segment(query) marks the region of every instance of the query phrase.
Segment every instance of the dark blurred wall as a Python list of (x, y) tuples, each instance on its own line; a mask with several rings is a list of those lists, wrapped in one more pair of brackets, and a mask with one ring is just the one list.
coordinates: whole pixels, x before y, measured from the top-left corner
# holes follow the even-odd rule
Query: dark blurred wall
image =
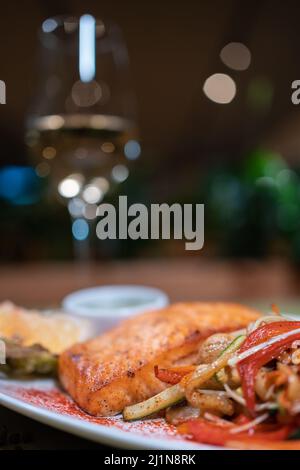
[[(184, 0), (113, 0), (101, 1), (84, 0), (47, 1), (29, 0), (22, 2), (11, 0), (1, 4), (0, 28), (0, 78), (7, 84), (7, 104), (0, 107), (0, 166), (12, 164), (29, 164), (24, 143), (24, 124), (31, 97), (35, 89), (38, 70), (36, 66), (37, 30), (47, 17), (63, 14), (78, 15), (85, 13), (114, 20), (120, 25), (128, 47), (131, 64), (131, 72), (139, 107), (139, 122), (143, 153), (136, 165), (135, 182), (128, 191), (134, 199), (141, 200), (140, 189), (149, 191), (143, 197), (149, 201), (183, 200), (187, 189), (195, 202), (202, 198), (201, 178), (208, 169), (216, 171), (223, 163), (241, 163), (250, 151), (261, 147), (278, 152), (295, 167), (300, 168), (300, 107), (291, 104), (291, 83), (300, 77), (300, 33), (299, 22), (300, 0)], [(4, 216), (1, 221), (3, 241), (0, 245), (0, 257), (13, 260), (71, 256), (71, 238), (67, 213), (62, 206), (58, 208), (10, 207), (6, 201), (0, 200), (0, 209)], [(203, 84), (208, 77), (217, 72), (229, 74), (235, 81), (237, 88), (236, 96), (230, 104), (222, 105), (210, 101), (203, 92)], [(233, 71), (220, 60), (220, 50), (231, 41), (243, 42), (249, 49), (252, 56), (250, 67), (244, 71)], [(221, 200), (231, 210), (239, 196), (234, 195), (225, 202), (222, 173), (216, 205), (223, 210)], [(300, 225), (295, 225), (293, 229), (297, 236), (295, 244), (300, 261)], [(253, 211), (253, 223), (257, 221), (256, 209), (266, 197), (264, 192)], [(270, 243), (263, 230), (263, 254)], [(260, 217), (263, 223), (270, 210), (267, 204)], [(230, 173), (228, 188), (231, 192), (236, 181)], [(230, 245), (235, 244), (236, 232), (229, 233)], [(253, 234), (253, 226), (245, 224), (247, 234)], [(292, 190), (300, 195), (298, 179)], [(245, 213), (247, 205), (241, 205), (241, 214)], [(249, 254), (248, 245), (242, 254)], [(231, 218), (240, 222), (241, 216)], [(300, 220), (298, 211), (294, 218)], [(300, 206), (296, 198), (297, 211)]]
[[(155, 150), (151, 158), (178, 158), (179, 164), (183, 155), (192, 161), (200, 156), (204, 159), (207, 152), (237, 153), (250, 142), (264, 138), (275, 124), (280, 127), (286, 116), (298, 114), (298, 109), (290, 104), (290, 85), (292, 80), (300, 77), (299, 53), (300, 35), (298, 23), (300, 4), (295, 1), (237, 1), (179, 0), (149, 1), (132, 0), (88, 1), (38, 1), (28, 0), (24, 2), (2, 2), (0, 22), (0, 78), (7, 82), (7, 105), (0, 108), (1, 163), (26, 162), (26, 157), (23, 145), (23, 122), (35, 81), (36, 30), (44, 19), (51, 15), (66, 13), (79, 14), (86, 12), (114, 19), (122, 28), (130, 53), (132, 73), (139, 104), (141, 133), (145, 148)], [(205, 97), (202, 91), (203, 81), (213, 72), (230, 72), (238, 84), (237, 98), (228, 106), (214, 104)], [(272, 105), (267, 114), (256, 114), (246, 108), (246, 93), (249, 80), (254, 77), (267, 77), (272, 83), (274, 97)], [(231, 40), (244, 41), (253, 53), (251, 67), (245, 72), (231, 72), (220, 62), (219, 53), (222, 47)]]

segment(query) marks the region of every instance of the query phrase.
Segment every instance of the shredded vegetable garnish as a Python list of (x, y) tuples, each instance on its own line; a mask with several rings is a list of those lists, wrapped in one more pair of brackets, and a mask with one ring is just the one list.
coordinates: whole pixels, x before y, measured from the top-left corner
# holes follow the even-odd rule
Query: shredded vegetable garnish
[(274, 410), (278, 409), (278, 404), (274, 402), (264, 402), (266, 403), (257, 404), (255, 407), (255, 409), (257, 412), (265, 410)]
[(231, 427), (235, 425), (231, 422), (221, 418), (211, 413), (207, 412), (205, 412), (203, 416), (205, 419), (209, 421), (225, 427)]
[(245, 424), (237, 427), (232, 428), (229, 432), (233, 434), (237, 434), (242, 432), (250, 430), (252, 428), (253, 428), (264, 421), (268, 419), (269, 415), (270, 414), (266, 413)]
[(235, 391), (230, 388), (228, 384), (224, 384), (224, 387), (226, 391), (227, 395), (235, 401), (243, 406), (247, 405), (245, 399), (241, 396)]
[[(241, 405), (245, 407), (246, 405), (246, 400), (239, 394), (228, 386), (228, 384), (224, 384), (224, 387), (228, 396)], [(273, 410), (278, 408), (278, 404), (273, 402), (266, 402), (261, 404), (257, 404), (255, 407), (255, 411), (260, 412), (258, 411), (269, 410)]]
[(227, 395), (226, 391), (213, 390), (203, 389), (199, 389), (199, 393), (200, 392), (206, 395), (212, 395), (221, 396), (225, 396)]
[(274, 344), (300, 333), (300, 328), (297, 328), (277, 336), (273, 337), (268, 340), (253, 347), (241, 353), (236, 355), (228, 360), (228, 365), (233, 366), (247, 358), (268, 347)]
[(271, 398), (270, 397), (273, 395), (275, 388), (275, 384), (272, 384), (267, 391), (265, 395), (265, 397), (267, 400)]

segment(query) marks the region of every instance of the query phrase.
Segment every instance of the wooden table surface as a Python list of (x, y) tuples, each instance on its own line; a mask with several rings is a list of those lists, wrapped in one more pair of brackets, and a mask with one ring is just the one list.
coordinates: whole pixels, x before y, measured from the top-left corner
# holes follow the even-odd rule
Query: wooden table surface
[(59, 305), (64, 295), (81, 288), (106, 284), (143, 284), (157, 287), (165, 291), (172, 301), (191, 300), (224, 300), (228, 301), (251, 300), (266, 300), (273, 302), (278, 299), (300, 298), (300, 280), (299, 273), (288, 264), (280, 260), (272, 260), (264, 262), (250, 261), (204, 261), (199, 258), (192, 258), (174, 259), (102, 262), (88, 266), (69, 263), (59, 263), (0, 266), (0, 299), (9, 299), (16, 303), (28, 306), (50, 306)]
[[(65, 295), (80, 288), (105, 284), (142, 284), (159, 287), (167, 293), (172, 301), (191, 300), (211, 300), (244, 301), (261, 305), (266, 308), (273, 302), (283, 305), (292, 301), (296, 306), (300, 292), (300, 278), (298, 272), (282, 260), (271, 260), (262, 263), (253, 261), (233, 262), (223, 261), (205, 261), (194, 257), (174, 260), (145, 260), (117, 262), (101, 262), (89, 266), (66, 263), (37, 264), (0, 266), (0, 300), (8, 299), (18, 304), (30, 307), (41, 307), (58, 306)], [(65, 449), (105, 448), (98, 445), (42, 425), (3, 408), (0, 411), (0, 448)]]

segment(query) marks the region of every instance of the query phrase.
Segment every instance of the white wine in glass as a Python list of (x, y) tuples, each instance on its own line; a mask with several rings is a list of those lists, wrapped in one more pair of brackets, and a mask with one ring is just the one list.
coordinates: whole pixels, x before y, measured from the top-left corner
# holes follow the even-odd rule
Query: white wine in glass
[(82, 234), (74, 232), (73, 227), (78, 218), (83, 224), (92, 224), (92, 206), (95, 214), (95, 206), (101, 202), (107, 193), (116, 190), (117, 185), (127, 179), (133, 160), (139, 157), (141, 149), (138, 140), (135, 99), (130, 82), (128, 56), (119, 28), (114, 24), (97, 20), (90, 15), (84, 15), (80, 18), (68, 17), (58, 17), (45, 20), (39, 32), (40, 44), (40, 53), (38, 65), (38, 84), (26, 124), (26, 140), (32, 160), (40, 177), (49, 177), (50, 194), (67, 205), (72, 219), (72, 229), (77, 253), (88, 253), (89, 229)]

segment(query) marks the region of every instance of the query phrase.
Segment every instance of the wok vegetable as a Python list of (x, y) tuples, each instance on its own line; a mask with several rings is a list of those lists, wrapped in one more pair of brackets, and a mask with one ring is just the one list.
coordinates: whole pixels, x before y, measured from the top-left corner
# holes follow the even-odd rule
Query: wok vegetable
[(246, 338), (243, 334), (234, 339), (226, 349), (221, 356), (218, 357), (215, 361), (207, 365), (204, 369), (203, 365), (198, 366), (195, 371), (191, 376), (192, 377), (187, 376), (182, 379), (182, 381), (185, 381), (186, 386), (186, 390), (190, 390), (199, 387), (226, 366), (233, 353), (238, 350)]
[(184, 393), (179, 383), (175, 385), (164, 390), (158, 394), (138, 404), (126, 407), (123, 411), (123, 416), (124, 420), (128, 421), (140, 419), (153, 414), (169, 406), (176, 404), (184, 399)]
[(196, 367), (196, 366), (191, 365), (193, 366), (182, 366), (167, 368), (161, 368), (157, 366), (154, 367), (155, 376), (161, 381), (165, 383), (168, 383), (173, 385), (179, 383), (183, 377), (190, 373), (194, 371)]
[[(253, 353), (238, 361), (238, 368), (242, 383), (242, 388), (247, 407), (253, 414), (255, 409), (255, 378), (260, 368), (277, 357), (285, 350), (290, 347), (293, 342), (300, 338), (299, 322), (286, 322), (276, 322), (264, 325), (253, 331), (244, 342), (239, 351), (241, 357), (253, 348)], [(265, 344), (265, 347), (256, 350), (254, 347)], [(295, 334), (292, 333), (295, 329)]]
[(230, 446), (231, 441), (254, 443), (257, 441), (262, 441), (265, 443), (271, 441), (280, 441), (286, 439), (291, 431), (291, 427), (287, 425), (274, 427), (274, 426), (263, 425), (253, 426), (254, 432), (250, 435), (248, 431), (236, 432), (240, 427), (240, 426), (228, 421), (228, 424), (218, 424), (214, 422), (210, 422), (201, 418), (197, 418), (178, 426), (179, 433), (186, 434), (196, 441), (208, 444)]
[[(220, 353), (219, 357), (221, 358), (225, 354), (229, 352), (232, 352), (232, 350), (235, 346), (236, 345), (240, 346), (238, 345), (242, 344), (241, 341), (243, 342), (246, 338), (244, 335), (239, 335)], [(224, 381), (225, 377), (224, 368), (223, 368), (215, 374), (216, 378), (220, 383), (224, 383), (225, 379)]]
[(186, 388), (191, 387), (191, 391), (208, 380), (227, 364), (228, 358), (240, 347), (246, 336), (239, 336), (233, 340), (222, 357), (219, 358), (211, 364), (206, 365), (206, 367), (200, 366), (196, 367), (194, 371), (184, 376), (180, 382), (152, 397), (138, 404), (126, 407), (123, 411), (123, 416), (125, 420), (135, 420), (143, 418), (177, 403), (184, 399), (186, 395)]
[[(124, 410), (124, 419), (139, 419), (166, 408), (166, 420), (176, 425), (179, 432), (196, 441), (203, 443), (243, 449), (300, 449), (299, 430), (300, 414), (300, 322), (285, 320), (278, 315), (258, 319), (245, 330), (236, 332), (233, 340), (228, 344), (228, 335), (213, 335), (202, 344), (198, 357), (199, 364), (167, 368), (155, 366), (155, 376), (163, 382), (172, 385), (154, 397)], [(172, 406), (181, 401), (180, 405)]]

